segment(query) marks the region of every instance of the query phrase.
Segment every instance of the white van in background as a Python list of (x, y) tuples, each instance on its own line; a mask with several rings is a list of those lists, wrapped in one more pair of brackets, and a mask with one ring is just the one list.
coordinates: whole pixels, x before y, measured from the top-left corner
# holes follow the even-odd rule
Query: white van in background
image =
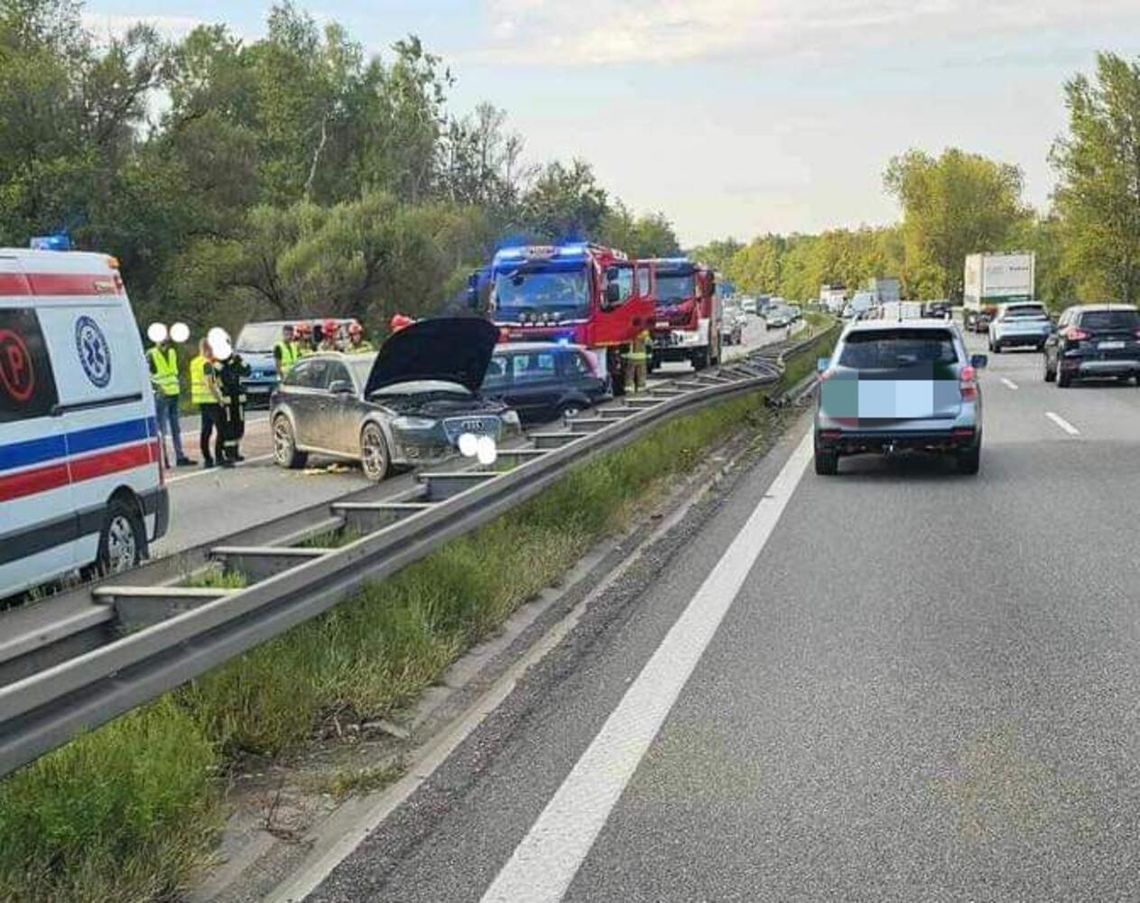
[(117, 573), (144, 559), (150, 542), (164, 534), (168, 521), (168, 498), (163, 476), (154, 401), (142, 344), (115, 259), (94, 253), (0, 249), (0, 599), (85, 568)]

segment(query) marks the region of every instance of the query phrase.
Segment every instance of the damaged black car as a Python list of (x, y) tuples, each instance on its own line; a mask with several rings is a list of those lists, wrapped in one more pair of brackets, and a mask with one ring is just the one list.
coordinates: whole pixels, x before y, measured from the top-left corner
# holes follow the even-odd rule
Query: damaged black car
[(501, 402), (484, 398), (478, 393), (499, 336), (494, 326), (478, 318), (440, 318), (423, 320), (390, 336), (378, 353), (357, 354), (333, 352), (311, 355), (297, 362), (275, 392), (270, 405), (275, 463), (286, 468), (304, 467), (310, 455), (361, 462), (366, 477), (380, 482), (393, 466), (435, 463), (458, 452), (487, 464), (493, 463), (498, 445), (521, 432), (518, 414)]

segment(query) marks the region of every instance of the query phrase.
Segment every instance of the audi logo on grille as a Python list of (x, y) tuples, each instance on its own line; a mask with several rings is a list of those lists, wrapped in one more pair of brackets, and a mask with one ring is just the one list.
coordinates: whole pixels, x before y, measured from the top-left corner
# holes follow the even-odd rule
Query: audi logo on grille
[(486, 426), (485, 422), (480, 419), (467, 419), (458, 422), (458, 428), (464, 432), (481, 432), (485, 430)]

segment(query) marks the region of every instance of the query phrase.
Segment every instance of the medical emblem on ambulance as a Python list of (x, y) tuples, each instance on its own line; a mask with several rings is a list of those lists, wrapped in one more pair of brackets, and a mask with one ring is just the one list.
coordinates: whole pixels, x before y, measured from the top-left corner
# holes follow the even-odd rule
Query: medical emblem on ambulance
[(111, 377), (111, 359), (109, 345), (104, 334), (96, 322), (88, 316), (80, 316), (76, 322), (75, 335), (77, 350), (80, 362), (88, 378), (97, 388), (104, 388), (109, 384)]

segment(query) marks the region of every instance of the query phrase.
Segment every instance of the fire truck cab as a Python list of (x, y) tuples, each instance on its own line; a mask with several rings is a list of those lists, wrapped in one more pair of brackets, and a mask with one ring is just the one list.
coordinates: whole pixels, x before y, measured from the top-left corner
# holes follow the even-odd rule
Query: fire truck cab
[(715, 275), (711, 269), (686, 258), (659, 258), (648, 261), (653, 274), (653, 292), (655, 307), (651, 369), (655, 369), (667, 361), (690, 361), (695, 371), (720, 363), (722, 304), (717, 292)]
[(469, 304), (489, 317), (499, 328), (503, 341), (553, 341), (581, 345), (593, 351), (601, 371), (611, 379), (614, 394), (623, 393), (628, 354), (638, 333), (653, 329), (654, 301), (650, 294), (652, 274), (647, 263), (631, 261), (623, 252), (591, 243), (578, 242), (569, 244), (504, 247), (495, 254), (489, 266), (472, 276), (469, 282)]

